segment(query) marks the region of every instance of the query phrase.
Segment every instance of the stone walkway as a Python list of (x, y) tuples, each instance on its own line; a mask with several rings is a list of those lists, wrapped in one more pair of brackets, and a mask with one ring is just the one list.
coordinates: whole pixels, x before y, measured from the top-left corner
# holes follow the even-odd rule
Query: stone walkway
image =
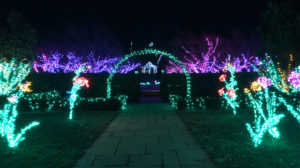
[(119, 115), (109, 126), (101, 136), (95, 141), (94, 145), (89, 148), (84, 156), (77, 163), (75, 168), (100, 168), (104, 167), (125, 168), (202, 168), (213, 167), (205, 154), (195, 142), (181, 121), (171, 109), (170, 105), (166, 103), (141, 103), (129, 105), (128, 110)]

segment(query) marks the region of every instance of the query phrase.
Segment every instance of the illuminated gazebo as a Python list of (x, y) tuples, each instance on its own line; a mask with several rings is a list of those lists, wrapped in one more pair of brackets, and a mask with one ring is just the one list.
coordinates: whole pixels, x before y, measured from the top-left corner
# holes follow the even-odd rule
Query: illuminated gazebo
[(157, 66), (152, 64), (150, 61), (146, 64), (147, 65), (142, 66), (142, 73), (146, 73), (151, 74), (151, 72), (154, 74), (158, 73), (157, 72)]

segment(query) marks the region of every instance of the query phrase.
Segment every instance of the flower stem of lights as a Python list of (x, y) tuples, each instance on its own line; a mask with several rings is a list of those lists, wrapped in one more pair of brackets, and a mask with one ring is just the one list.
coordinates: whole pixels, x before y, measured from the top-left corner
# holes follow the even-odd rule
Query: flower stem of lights
[(297, 120), (300, 125), (300, 103), (296, 108), (290, 104), (288, 104), (286, 100), (282, 97), (279, 97), (279, 100), (287, 109)]
[[(251, 124), (247, 123), (246, 124), (247, 129), (249, 132), (255, 147), (256, 147), (261, 144), (263, 139), (263, 135), (268, 131), (274, 138), (279, 138), (280, 134), (276, 126), (285, 115), (283, 114), (275, 114), (276, 112), (277, 106), (279, 106), (275, 92), (271, 92), (271, 97), (269, 93), (268, 88), (263, 89), (265, 90), (255, 92), (255, 96), (249, 91), (245, 92), (247, 95), (252, 105), (251, 106), (254, 110), (254, 126), (251, 126)], [(265, 114), (265, 109), (267, 112), (267, 114)], [(266, 107), (262, 106), (266, 104)]]
[(30, 64), (25, 64), (23, 63), (17, 64), (14, 59), (10, 62), (0, 62), (0, 83), (1, 95), (7, 95), (9, 102), (5, 104), (3, 109), (0, 110), (0, 134), (2, 138), (6, 137), (6, 139), (10, 148), (16, 148), (21, 141), (25, 140), (24, 136), (27, 131), (36, 126), (40, 123), (35, 121), (22, 128), (20, 133), (15, 134), (15, 122), (18, 115), (17, 107), (19, 102), (19, 98), (23, 97), (24, 93), (32, 91), (29, 89), (30, 83), (26, 82), (25, 84), (20, 84), (30, 72)]
[(73, 79), (73, 86), (70, 92), (70, 96), (69, 99), (70, 105), (69, 120), (72, 120), (73, 118), (73, 111), (75, 104), (76, 101), (78, 97), (79, 97), (77, 92), (81, 87), (86, 86), (87, 88), (89, 87), (88, 80), (83, 77), (79, 77), (81, 73), (82, 72), (84, 71), (89, 67), (84, 65), (85, 66), (82, 66), (75, 71), (75, 77)]
[[(228, 75), (224, 74), (219, 77), (219, 79), (221, 82), (225, 82), (225, 87), (222, 88), (218, 90), (219, 95), (223, 97), (227, 102), (233, 110), (234, 115), (236, 115), (236, 108), (240, 107), (239, 106), (239, 104), (237, 101), (237, 96), (236, 91), (239, 89), (235, 86), (237, 86), (237, 82), (235, 79), (235, 67), (230, 64), (229, 64), (224, 68), (229, 71), (231, 75), (230, 80), (231, 81), (227, 82), (227, 76)], [(226, 92), (225, 90), (226, 88)]]
[(148, 55), (148, 54), (161, 55), (161, 54), (165, 56), (174, 62), (179, 65), (185, 74), (186, 78), (186, 99), (187, 109), (192, 108), (193, 104), (191, 96), (191, 88), (190, 75), (187, 70), (184, 64), (174, 56), (172, 54), (158, 50), (154, 49), (146, 49), (148, 48), (141, 50), (138, 51), (134, 51), (127, 55), (116, 64), (112, 71), (107, 79), (107, 91), (106, 89), (107, 94), (107, 98), (110, 98), (111, 96), (111, 85), (112, 79), (119, 66), (130, 58), (135, 56)]

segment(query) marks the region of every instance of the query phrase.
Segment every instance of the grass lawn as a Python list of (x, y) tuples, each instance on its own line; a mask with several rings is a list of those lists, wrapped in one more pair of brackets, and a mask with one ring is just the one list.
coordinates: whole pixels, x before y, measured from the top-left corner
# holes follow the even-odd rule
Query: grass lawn
[(183, 111), (176, 112), (185, 124), (196, 140), (197, 142), (207, 153), (216, 166), (221, 168), (234, 167), (249, 168), (247, 167), (260, 168), (270, 168), (268, 167), (276, 168), (291, 167), (300, 168), (300, 124), (298, 124), (296, 119), (290, 116), (288, 112), (282, 112), (287, 116), (282, 119), (278, 126), (281, 135), (281, 139), (274, 139), (267, 133), (264, 135), (262, 144), (256, 148), (254, 146), (245, 125), (246, 122), (252, 123), (253, 119), (253, 112), (249, 110), (239, 110), (237, 116), (233, 116), (232, 111), (220, 110), (204, 110), (195, 112)]
[(92, 145), (93, 143), (100, 135), (108, 125), (119, 113), (115, 111), (92, 111), (82, 112), (74, 111), (74, 121), (68, 121), (67, 112), (62, 112), (19, 114), (17, 121), (17, 130), (34, 120), (40, 122), (39, 126), (33, 128), (26, 133), (26, 139), (14, 150), (8, 148), (6, 143), (3, 138), (0, 137), (0, 167), (3, 168), (69, 168), (75, 165), (78, 159), (80, 159), (83, 155), (88, 147)]

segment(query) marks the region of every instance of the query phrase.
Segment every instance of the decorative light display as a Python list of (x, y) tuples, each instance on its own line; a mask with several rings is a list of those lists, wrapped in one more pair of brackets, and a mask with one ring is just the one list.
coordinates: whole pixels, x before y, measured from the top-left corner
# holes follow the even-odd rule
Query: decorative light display
[(206, 107), (205, 98), (204, 97), (200, 97), (196, 99), (196, 102), (199, 104), (199, 108), (203, 110), (207, 108)]
[(73, 111), (75, 103), (78, 97), (78, 93), (77, 93), (80, 88), (84, 86), (89, 87), (88, 80), (83, 77), (79, 77), (82, 71), (83, 72), (89, 67), (85, 65), (83, 66), (82, 66), (75, 71), (76, 76), (73, 79), (73, 86), (71, 90), (69, 99), (70, 105), (69, 119), (72, 120), (73, 118)]
[(257, 80), (257, 81), (261, 87), (266, 88), (272, 85), (272, 83), (271, 79), (269, 79), (266, 77), (259, 77)]
[(169, 97), (169, 101), (171, 105), (172, 108), (176, 110), (178, 109), (178, 103), (181, 98), (182, 100), (182, 97), (177, 95), (174, 95), (170, 94)]
[(300, 65), (297, 69), (296, 67), (296, 70), (291, 72), (287, 80), (293, 87), (293, 92), (295, 92), (300, 91)]
[[(263, 135), (268, 131), (274, 138), (279, 138), (280, 134), (276, 126), (285, 115), (283, 114), (276, 114), (276, 110), (279, 105), (275, 92), (271, 92), (271, 97), (268, 90), (268, 88), (263, 89), (265, 90), (253, 92), (255, 93), (255, 95), (251, 95), (253, 94), (248, 89), (246, 93), (251, 103), (251, 106), (254, 110), (254, 126), (251, 126), (251, 124), (247, 123), (246, 124), (247, 129), (249, 132), (253, 142), (254, 142), (255, 147), (256, 147), (261, 144), (263, 139)], [(267, 114), (265, 114), (265, 109), (267, 112)], [(266, 104), (266, 107), (262, 106)]]
[(23, 96), (24, 101), (27, 101), (31, 110), (36, 110), (40, 108), (40, 106), (39, 101), (43, 100), (46, 101), (47, 109), (47, 111), (51, 111), (55, 104), (58, 104), (59, 107), (66, 107), (67, 105), (67, 101), (62, 97), (61, 96), (58, 92), (59, 91), (54, 90), (52, 91), (37, 93), (35, 93), (27, 94)]
[(112, 71), (107, 79), (107, 98), (110, 98), (111, 96), (111, 82), (114, 75), (114, 74), (121, 64), (128, 60), (130, 58), (135, 56), (146, 55), (150, 54), (159, 55), (161, 54), (172, 60), (174, 62), (178, 64), (182, 69), (185, 74), (186, 78), (186, 83), (187, 81), (186, 88), (187, 86), (186, 93), (186, 97), (187, 109), (192, 108), (193, 104), (191, 97), (191, 87), (190, 76), (185, 66), (186, 65), (183, 65), (181, 61), (171, 54), (154, 49), (143, 49), (145, 50), (134, 51), (127, 55), (116, 64)]
[(222, 74), (219, 78), (220, 83), (221, 82), (225, 82), (227, 77), (227, 74)]
[(262, 88), (259, 82), (255, 81), (251, 83), (251, 91), (252, 89), (255, 93), (257, 91), (261, 91), (262, 89)]
[(26, 81), (26, 83), (19, 85), (21, 90), (24, 92), (32, 92), (32, 89), (31, 91), (30, 86), (33, 84), (30, 82)]
[[(225, 87), (223, 87), (220, 89), (218, 91), (219, 96), (222, 96), (227, 102), (233, 110), (234, 115), (236, 115), (236, 108), (239, 107), (239, 103), (237, 101), (237, 96), (236, 92), (238, 89), (237, 87), (236, 89), (237, 83), (237, 82), (235, 79), (235, 67), (230, 64), (229, 64), (225, 66), (226, 71), (228, 69), (231, 75), (230, 80), (231, 81), (227, 82), (227, 76), (226, 74), (222, 74), (219, 78), (220, 82), (225, 82)], [(226, 88), (226, 92), (225, 90)]]
[[(244, 69), (248, 72), (256, 71), (253, 69), (252, 64), (257, 64), (260, 62), (258, 57), (247, 57), (243, 54), (241, 54), (241, 58), (237, 57), (231, 59), (231, 60), (227, 59), (223, 61), (219, 59), (217, 59), (216, 55), (216, 49), (218, 45), (219, 40), (217, 37), (216, 39), (215, 45), (209, 38), (205, 37), (208, 47), (208, 49), (206, 53), (199, 53), (198, 55), (188, 50), (183, 46), (182, 47), (182, 48), (187, 55), (183, 57), (182, 63), (186, 66), (189, 73), (218, 73), (222, 71), (225, 66), (231, 62), (232, 65), (236, 67), (235, 70), (237, 72), (242, 72)], [(169, 64), (166, 68), (166, 73), (183, 73), (183, 72), (180, 66), (170, 60)]]
[[(113, 69), (115, 64), (121, 59), (119, 58), (108, 58), (100, 59), (100, 57), (95, 57), (93, 53), (91, 53), (85, 58), (76, 56), (74, 52), (69, 52), (65, 55), (64, 55), (60, 53), (56, 52), (47, 56), (43, 53), (42, 56), (38, 56), (37, 60), (34, 61), (33, 68), (38, 74), (40, 71), (52, 73), (57, 73), (61, 72), (66, 73), (74, 72), (80, 67), (85, 65), (89, 65), (91, 67), (86, 71), (82, 73), (99, 73), (104, 72), (111, 73)], [(127, 73), (132, 71), (141, 65), (140, 63), (130, 63), (128, 60), (125, 65), (120, 66), (119, 70), (115, 72), (118, 73)]]
[(5, 104), (3, 109), (0, 112), (0, 134), (2, 137), (6, 137), (6, 139), (10, 148), (16, 148), (21, 141), (25, 140), (24, 134), (33, 127), (39, 125), (39, 122), (33, 122), (29, 124), (22, 129), (21, 129), (20, 133), (15, 134), (15, 122), (18, 115), (17, 107), (19, 102), (19, 98), (23, 97), (24, 93), (31, 91), (29, 88), (30, 84), (28, 81), (24, 84), (21, 83), (30, 72), (30, 64), (21, 62), (22, 63), (17, 63), (13, 59), (10, 63), (5, 61), (0, 63), (0, 86), (1, 90), (0, 94), (8, 96), (8, 103)]
[(280, 69), (279, 67), (277, 68), (272, 60), (269, 55), (266, 54), (266, 59), (261, 62), (261, 63), (257, 65), (253, 65), (257, 70), (260, 76), (262, 77), (266, 77), (271, 80), (272, 85), (278, 90), (283, 93), (289, 95), (290, 95), (290, 88), (291, 88), (288, 83), (287, 80), (285, 72)]
[(14, 59), (9, 62), (4, 61), (0, 62), (0, 86), (1, 90), (0, 91), (0, 95), (8, 95), (11, 93), (16, 91), (21, 83), (29, 73), (31, 69), (30, 64), (23, 63), (19, 63), (19, 65)]
[[(97, 103), (101, 101), (104, 102), (108, 100), (109, 99), (101, 97), (89, 98), (80, 97), (79, 96), (78, 101), (76, 101), (75, 105), (79, 105), (82, 102), (84, 102)], [(114, 98), (120, 101), (121, 105), (121, 110), (125, 110), (127, 106), (127, 104), (128, 96), (126, 95), (121, 95), (119, 96), (115, 96)]]
[(297, 120), (299, 123), (300, 125), (300, 105), (299, 103), (298, 107), (295, 108), (295, 107), (287, 103), (287, 102), (283, 97), (279, 97), (279, 100), (287, 109)]

